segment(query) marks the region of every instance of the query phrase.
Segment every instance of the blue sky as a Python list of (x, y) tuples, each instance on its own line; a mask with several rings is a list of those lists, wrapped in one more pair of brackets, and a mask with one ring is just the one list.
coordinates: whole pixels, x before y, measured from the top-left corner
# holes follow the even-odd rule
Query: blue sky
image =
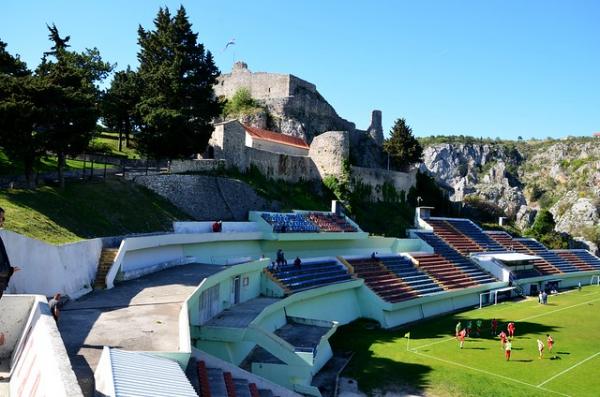
[[(560, 137), (568, 135), (590, 135), (600, 129), (600, 2), (592, 0), (464, 1), (272, 1), (174, 1), (131, 0), (75, 1), (10, 0), (2, 2), (0, 17), (0, 39), (8, 43), (9, 52), (20, 54), (30, 67), (35, 67), (49, 46), (45, 24), (56, 23), (62, 33), (71, 35), (72, 48), (98, 47), (105, 60), (118, 64), (117, 69), (137, 65), (137, 25), (150, 28), (159, 6), (165, 5), (174, 10), (181, 4), (185, 6), (200, 40), (212, 51), (221, 70), (229, 73), (233, 58), (247, 62), (251, 70), (290, 73), (314, 83), (341, 116), (355, 122), (360, 129), (368, 127), (371, 109), (382, 109), (386, 134), (396, 118), (405, 117), (417, 135), (454, 134), (510, 138), (523, 137)], [(229, 38), (236, 38), (235, 51), (221, 52)]]

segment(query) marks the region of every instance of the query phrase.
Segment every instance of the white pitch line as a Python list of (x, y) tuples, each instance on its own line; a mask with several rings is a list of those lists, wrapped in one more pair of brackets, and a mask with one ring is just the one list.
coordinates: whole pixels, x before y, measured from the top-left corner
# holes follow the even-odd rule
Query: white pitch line
[(437, 357), (412, 350), (411, 351), (415, 354), (419, 355), (440, 361), (453, 365), (459, 366), (465, 368), (492, 376), (500, 378), (534, 388), (540, 389), (550, 393), (552, 393), (563, 396), (570, 397), (569, 395), (558, 392), (541, 387), (541, 385), (535, 385), (525, 382), (509, 377), (495, 373), (472, 367), (459, 363)]
[(531, 319), (540, 317), (558, 312), (565, 310), (594, 302), (600, 300), (600, 298), (596, 298), (588, 301), (583, 302), (573, 305), (558, 309), (553, 310), (553, 311), (542, 313), (516, 320), (517, 322), (522, 321), (529, 320)]
[(441, 343), (448, 342), (448, 341), (456, 339), (456, 337), (449, 337), (449, 338), (434, 342), (430, 343), (415, 347), (413, 347), (410, 349), (408, 350), (415, 350), (430, 346), (435, 345)]
[(569, 371), (586, 362), (590, 360), (599, 355), (600, 355), (600, 351), (591, 356), (568, 368), (555, 375), (543, 382), (536, 387), (540, 387), (545, 384), (551, 381)]

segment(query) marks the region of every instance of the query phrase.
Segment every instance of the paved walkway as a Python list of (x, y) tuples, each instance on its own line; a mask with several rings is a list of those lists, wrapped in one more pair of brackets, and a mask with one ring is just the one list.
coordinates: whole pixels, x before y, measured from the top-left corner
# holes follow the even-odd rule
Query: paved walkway
[(94, 291), (77, 301), (69, 302), (63, 307), (58, 325), (74, 370), (85, 394), (93, 389), (93, 373), (98, 363), (104, 345), (134, 351), (177, 351), (179, 347), (178, 321), (181, 304), (194, 290), (203, 279), (225, 268), (224, 266), (197, 264), (189, 264), (168, 269), (134, 280), (124, 282), (109, 290)]
[(240, 328), (246, 328), (256, 317), (259, 314), (268, 306), (280, 300), (279, 298), (258, 297), (234, 306), (233, 307), (222, 312), (205, 324), (205, 326)]

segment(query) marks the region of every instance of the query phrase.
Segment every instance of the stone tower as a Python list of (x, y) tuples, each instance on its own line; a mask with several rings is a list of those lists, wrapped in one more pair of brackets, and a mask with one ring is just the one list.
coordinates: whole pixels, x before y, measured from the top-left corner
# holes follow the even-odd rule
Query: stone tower
[(367, 132), (371, 137), (377, 144), (382, 147), (384, 139), (382, 125), (382, 112), (379, 110), (373, 110), (372, 113), (371, 123), (367, 131)]

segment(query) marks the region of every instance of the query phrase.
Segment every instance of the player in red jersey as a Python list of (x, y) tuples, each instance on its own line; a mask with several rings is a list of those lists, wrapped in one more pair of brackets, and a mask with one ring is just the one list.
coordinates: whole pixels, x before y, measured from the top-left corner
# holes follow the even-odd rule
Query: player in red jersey
[(460, 342), (460, 348), (462, 349), (464, 344), (465, 338), (465, 337), (467, 333), (465, 329), (464, 329), (460, 331), (458, 335), (458, 338)]
[(503, 351), (505, 349), (505, 345), (507, 341), (507, 336), (505, 332), (503, 331), (501, 331), (499, 335), (501, 343), (501, 347)]
[(498, 323), (497, 319), (493, 318), (491, 322), (491, 332), (494, 337), (497, 333), (497, 329)]
[(547, 344), (549, 352), (552, 352), (554, 342), (552, 337), (548, 334), (547, 335)]
[(509, 335), (510, 338), (514, 338), (515, 325), (514, 322), (510, 322), (507, 327)]

